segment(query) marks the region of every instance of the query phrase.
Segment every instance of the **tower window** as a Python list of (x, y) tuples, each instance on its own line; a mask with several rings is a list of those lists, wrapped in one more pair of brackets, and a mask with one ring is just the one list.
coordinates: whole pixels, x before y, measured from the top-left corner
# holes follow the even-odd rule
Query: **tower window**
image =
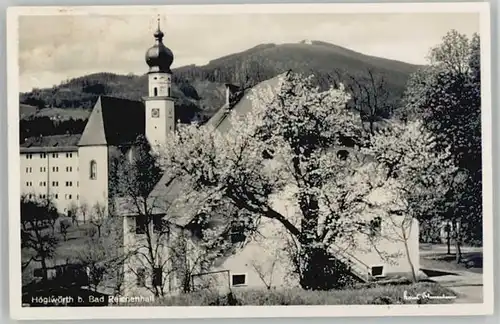
[(171, 93), (170, 87), (168, 87), (167, 93), (168, 97), (170, 97)]
[(159, 118), (160, 114), (160, 112), (158, 108), (154, 108), (151, 110), (151, 114), (153, 118)]
[(96, 179), (97, 169), (97, 165), (95, 160), (92, 160), (90, 163), (90, 171), (89, 169), (90, 174), (90, 178), (91, 180), (95, 180)]
[(154, 89), (154, 96), (157, 96), (158, 95), (158, 91), (156, 87)]

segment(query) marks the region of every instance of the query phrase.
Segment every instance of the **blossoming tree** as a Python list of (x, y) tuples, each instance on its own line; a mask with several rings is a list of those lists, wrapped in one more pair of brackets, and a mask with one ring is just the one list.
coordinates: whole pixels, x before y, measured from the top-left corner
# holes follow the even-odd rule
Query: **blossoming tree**
[[(313, 86), (312, 78), (304, 78), (296, 74), (288, 73), (281, 78), (277, 89), (263, 86), (254, 91), (252, 111), (244, 115), (236, 111), (230, 114), (230, 127), (220, 130), (210, 123), (202, 126), (196, 124), (180, 126), (176, 135), (170, 138), (161, 154), (164, 169), (184, 179), (199, 197), (195, 200), (207, 221), (211, 218), (222, 218), (228, 224), (236, 220), (243, 220), (249, 233), (257, 230), (261, 217), (271, 219), (282, 225), (298, 244), (298, 252), (293, 258), (301, 286), (306, 289), (330, 289), (344, 285), (349, 282), (350, 271), (346, 265), (337, 258), (331, 247), (334, 243), (355, 244), (359, 233), (360, 224), (366, 224), (365, 209), (377, 207), (369, 198), (373, 190), (397, 183), (397, 195), (403, 193), (403, 187), (412, 183), (411, 175), (398, 179), (392, 174), (385, 158), (387, 144), (394, 144), (395, 152), (401, 152), (405, 162), (409, 163), (418, 157), (419, 152), (406, 155), (406, 146), (399, 147), (399, 136), (406, 135), (405, 145), (412, 147), (411, 137), (420, 134), (404, 127), (391, 135), (381, 134), (368, 141), (362, 138), (361, 123), (356, 114), (345, 108), (349, 97), (342, 85), (322, 92)], [(370, 181), (371, 174), (366, 171), (366, 155), (375, 155), (374, 167), (385, 174), (387, 182), (374, 183)], [(414, 167), (417, 171), (428, 166), (427, 160), (436, 158), (425, 153)], [(216, 212), (222, 206), (230, 206), (234, 212), (222, 215)], [(412, 169), (411, 164), (398, 164), (398, 170), (402, 173)], [(361, 151), (359, 145), (373, 146), (371, 150)], [(426, 146), (414, 148), (422, 151)]]

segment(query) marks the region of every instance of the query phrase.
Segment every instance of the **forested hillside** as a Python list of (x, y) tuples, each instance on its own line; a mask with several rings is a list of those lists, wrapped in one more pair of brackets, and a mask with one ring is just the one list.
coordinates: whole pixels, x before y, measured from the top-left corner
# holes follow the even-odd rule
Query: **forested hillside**
[[(314, 41), (280, 45), (263, 44), (239, 53), (233, 54), (216, 59), (203, 66), (185, 66), (173, 70), (173, 95), (177, 98), (176, 111), (182, 121), (189, 121), (196, 113), (208, 118), (224, 104), (224, 83), (231, 83), (246, 88), (250, 87), (261, 81), (271, 78), (289, 69), (306, 74), (314, 74), (319, 86), (323, 88), (340, 81), (348, 85), (353, 92), (366, 92), (365, 86), (374, 88), (384, 86), (384, 100), (390, 108), (397, 104), (404, 90), (409, 75), (419, 67), (406, 63), (365, 55), (328, 43)], [(120, 75), (109, 73), (97, 73), (68, 80), (52, 88), (36, 89), (30, 92), (20, 94), (21, 110), (21, 118), (32, 119), (41, 114), (50, 115), (47, 108), (79, 109), (90, 110), (100, 94), (138, 100), (147, 93), (147, 75)], [(385, 108), (378, 111), (377, 115), (388, 118), (391, 109)], [(65, 113), (60, 111), (56, 115), (56, 119), (65, 119)], [(75, 119), (86, 117), (84, 112), (81, 116), (70, 116)], [(33, 112), (33, 106), (39, 108)]]

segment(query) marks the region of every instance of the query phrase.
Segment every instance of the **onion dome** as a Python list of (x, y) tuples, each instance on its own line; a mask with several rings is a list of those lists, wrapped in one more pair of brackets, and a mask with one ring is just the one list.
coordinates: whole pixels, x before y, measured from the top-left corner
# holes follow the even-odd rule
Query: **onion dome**
[(149, 71), (152, 72), (164, 72), (171, 73), (170, 67), (173, 62), (174, 57), (172, 51), (164, 45), (162, 41), (165, 34), (160, 30), (159, 20), (158, 22), (158, 28), (154, 35), (156, 42), (152, 47), (147, 50), (145, 57), (146, 62), (150, 68)]

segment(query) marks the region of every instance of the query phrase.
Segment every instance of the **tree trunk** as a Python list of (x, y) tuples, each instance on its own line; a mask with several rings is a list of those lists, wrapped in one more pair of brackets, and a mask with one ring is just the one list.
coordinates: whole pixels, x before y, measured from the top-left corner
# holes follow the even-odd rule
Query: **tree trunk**
[(411, 258), (408, 245), (408, 241), (405, 237), (404, 243), (407, 259), (411, 270), (413, 282), (417, 282), (418, 281), (414, 266), (412, 261)]
[(456, 244), (456, 262), (457, 264), (461, 262), (462, 256), (460, 245), (461, 244), (460, 229), (460, 225), (458, 221), (456, 224), (456, 225), (455, 246)]
[(44, 256), (42, 256), (41, 259), (42, 272), (42, 277), (43, 281), (48, 281), (48, 277), (46, 261)]
[(450, 227), (448, 227), (447, 234), (447, 254), (450, 255), (451, 253), (451, 240), (450, 231)]

